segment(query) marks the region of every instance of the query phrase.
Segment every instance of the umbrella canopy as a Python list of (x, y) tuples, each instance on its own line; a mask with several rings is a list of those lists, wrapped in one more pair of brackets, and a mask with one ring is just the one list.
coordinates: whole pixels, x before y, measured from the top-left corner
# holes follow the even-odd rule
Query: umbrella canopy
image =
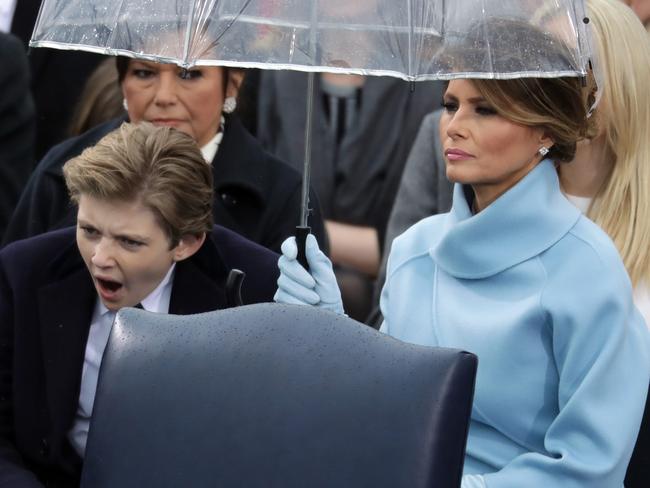
[[(393, 76), (409, 80), (468, 78), (509, 78), (525, 76), (584, 76), (590, 54), (583, 0), (44, 0), (30, 46), (75, 49), (175, 63), (186, 68), (196, 65), (213, 65)], [(523, 28), (494, 29), (496, 18)], [(537, 29), (545, 35), (532, 39), (525, 27)], [(557, 52), (560, 47), (563, 56), (548, 56), (548, 52)]]

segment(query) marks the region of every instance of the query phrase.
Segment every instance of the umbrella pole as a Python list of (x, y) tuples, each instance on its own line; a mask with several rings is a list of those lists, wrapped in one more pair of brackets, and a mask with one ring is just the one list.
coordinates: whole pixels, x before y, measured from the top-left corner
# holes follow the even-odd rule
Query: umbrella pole
[(306, 238), (310, 232), (310, 228), (308, 224), (308, 219), (310, 211), (309, 205), (311, 159), (312, 124), (313, 114), (314, 84), (315, 72), (309, 72), (308, 75), (306, 116), (305, 135), (304, 137), (305, 143), (304, 162), (302, 180), (302, 188), (301, 205), (300, 222), (296, 229), (296, 238), (298, 253), (297, 259), (304, 268), (309, 270), (305, 252)]

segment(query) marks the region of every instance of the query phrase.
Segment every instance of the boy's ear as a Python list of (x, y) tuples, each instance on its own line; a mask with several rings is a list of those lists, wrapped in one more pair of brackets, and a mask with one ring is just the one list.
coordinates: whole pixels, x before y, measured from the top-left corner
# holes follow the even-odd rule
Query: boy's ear
[(177, 245), (173, 250), (173, 258), (176, 263), (190, 257), (200, 249), (206, 238), (206, 233), (202, 233), (199, 235), (187, 234), (182, 237)]

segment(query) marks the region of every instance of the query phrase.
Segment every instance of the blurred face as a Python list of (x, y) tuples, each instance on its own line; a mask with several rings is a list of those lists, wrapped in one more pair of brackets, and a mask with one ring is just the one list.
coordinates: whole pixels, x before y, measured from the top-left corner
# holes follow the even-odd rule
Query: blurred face
[(170, 249), (170, 240), (156, 219), (154, 213), (138, 200), (127, 202), (97, 199), (83, 194), (79, 200), (77, 226), (77, 244), (82, 257), (92, 277), (95, 288), (103, 304), (110, 310), (115, 311), (123, 307), (135, 306), (150, 294), (161, 282), (174, 262), (190, 256), (195, 250), (185, 238), (175, 247)]
[(475, 193), (478, 210), (484, 208), (514, 185), (538, 164), (542, 160), (537, 151), (543, 145), (549, 149), (553, 143), (545, 137), (541, 129), (528, 127), (514, 123), (497, 114), (494, 108), (488, 105), (470, 80), (453, 80), (449, 84), (444, 97), (444, 110), (440, 122), (440, 135), (444, 150), (447, 177), (453, 182), (471, 185)]
[(647, 24), (650, 20), (650, 0), (629, 0), (625, 2), (631, 7), (640, 19), (642, 23)]
[[(148, 121), (156, 125), (165, 125), (175, 127), (195, 139), (200, 147), (204, 146), (219, 130), (221, 113), (224, 99), (224, 84), (222, 67), (198, 67), (189, 70), (184, 79), (182, 68), (172, 64), (163, 64), (138, 60), (131, 60), (125, 77), (122, 83), (122, 91), (128, 105), (129, 118), (133, 122)], [(236, 96), (237, 92), (235, 79), (228, 81), (227, 96)]]

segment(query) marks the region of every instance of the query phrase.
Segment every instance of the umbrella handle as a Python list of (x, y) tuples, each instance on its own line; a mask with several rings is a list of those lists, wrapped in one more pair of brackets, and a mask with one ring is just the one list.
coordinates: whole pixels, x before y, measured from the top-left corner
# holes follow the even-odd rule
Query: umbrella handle
[(305, 249), (306, 243), (306, 239), (311, 230), (309, 226), (296, 226), (296, 230), (295, 235), (298, 252), (297, 257), (298, 262), (305, 268), (305, 270), (309, 271), (309, 266), (307, 261)]

